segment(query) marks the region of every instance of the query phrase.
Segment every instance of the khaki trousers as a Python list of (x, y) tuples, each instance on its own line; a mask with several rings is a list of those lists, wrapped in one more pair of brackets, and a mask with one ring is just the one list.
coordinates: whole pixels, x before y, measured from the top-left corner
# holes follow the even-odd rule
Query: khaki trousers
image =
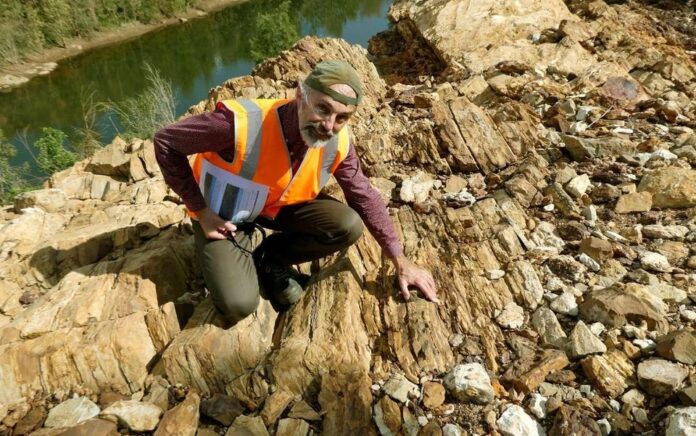
[[(257, 249), (263, 250), (267, 259), (282, 266), (289, 266), (320, 258), (352, 245), (362, 234), (363, 224), (358, 214), (348, 206), (328, 196), (323, 196), (305, 203), (283, 207), (274, 220), (259, 218), (255, 222), (266, 228), (274, 230)], [(228, 322), (235, 323), (254, 312), (259, 302), (260, 295), (257, 274), (252, 256), (236, 247), (231, 240), (207, 240), (198, 222), (194, 220), (193, 225), (196, 252), (203, 274), (205, 282), (215, 305)], [(247, 250), (252, 251), (252, 240), (253, 226), (247, 226), (237, 230), (235, 239), (239, 245)]]

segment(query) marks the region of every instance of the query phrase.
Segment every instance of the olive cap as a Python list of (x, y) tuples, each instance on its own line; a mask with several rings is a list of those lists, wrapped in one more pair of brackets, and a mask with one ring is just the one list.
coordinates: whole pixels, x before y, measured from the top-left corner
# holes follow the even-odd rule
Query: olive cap
[[(340, 60), (331, 60), (318, 63), (313, 70), (307, 77), (304, 82), (308, 87), (328, 95), (337, 101), (347, 105), (358, 105), (363, 95), (363, 91), (359, 76), (350, 63)], [(329, 87), (335, 84), (345, 84), (349, 86), (355, 91), (356, 98), (349, 97), (333, 90)]]

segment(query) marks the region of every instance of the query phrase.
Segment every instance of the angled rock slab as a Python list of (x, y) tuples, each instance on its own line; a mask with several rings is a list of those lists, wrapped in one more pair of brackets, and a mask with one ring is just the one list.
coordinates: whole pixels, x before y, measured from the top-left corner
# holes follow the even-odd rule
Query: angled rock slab
[(550, 373), (561, 370), (570, 364), (569, 360), (564, 352), (557, 350), (544, 350), (532, 359), (520, 359), (514, 362), (502, 376), (501, 381), (512, 386), (517, 390), (521, 392), (528, 393), (534, 391), (545, 379)]
[(324, 418), (322, 422), (322, 428), (327, 434), (344, 435), (376, 435), (372, 418), (372, 407), (373, 399), (370, 389), (372, 383), (367, 373), (353, 372), (355, 373), (340, 373), (334, 374), (328, 373), (322, 378), (318, 398)]
[[(247, 317), (229, 329), (224, 330), (214, 325), (208, 324), (187, 326), (172, 342), (163, 354), (162, 359), (167, 378), (171, 382), (193, 387), (203, 394), (225, 393), (227, 384), (255, 368), (266, 356), (270, 348), (276, 314), (267, 300), (262, 300), (255, 315)], [(200, 304), (196, 311), (210, 311), (212, 307), (210, 301), (206, 304)], [(191, 320), (197, 320), (198, 316), (194, 314)]]
[(409, 29), (415, 29), (435, 51), (440, 59), (449, 65), (457, 62), (478, 73), (505, 60), (546, 68), (551, 63), (565, 70), (578, 72), (593, 61), (593, 57), (577, 44), (570, 41), (565, 46), (560, 44), (533, 44), (528, 35), (541, 32), (547, 28), (558, 28), (562, 20), (578, 20), (561, 1), (543, 2), (539, 0), (522, 2), (504, 1), (472, 1), (468, 0), (448, 1), (442, 0), (424, 3), (397, 0), (390, 10), (392, 21), (410, 23)]
[(102, 411), (100, 415), (102, 418), (118, 422), (120, 426), (125, 427), (133, 431), (140, 432), (151, 431), (155, 429), (160, 421), (160, 417), (162, 414), (162, 410), (153, 404), (130, 400), (118, 401)]
[(155, 431), (153, 436), (195, 436), (198, 428), (200, 398), (198, 394), (191, 390), (186, 396), (185, 400), (165, 413)]
[(225, 436), (270, 436), (260, 416), (252, 417), (242, 415), (235, 419), (235, 421), (225, 434)]
[(276, 432), (276, 436), (306, 436), (309, 432), (310, 428), (309, 424), (305, 421), (298, 419), (287, 418), (279, 421), (278, 426)]
[(635, 367), (626, 354), (620, 350), (611, 350), (602, 355), (592, 356), (588, 357), (581, 361), (582, 368), (588, 378), (596, 389), (611, 398), (615, 398), (622, 394), (627, 388), (636, 386)]
[(81, 422), (96, 417), (100, 411), (99, 407), (86, 397), (80, 397), (67, 400), (54, 407), (49, 411), (48, 416), (44, 424), (45, 427), (55, 428), (62, 427), (70, 427), (75, 426)]
[[(0, 346), (0, 372), (7, 375), (0, 387), (0, 402), (11, 403), (36, 390), (48, 395), (58, 390), (70, 391), (78, 386), (97, 392), (108, 389), (126, 394), (131, 394), (143, 389), (149, 366), (158, 352), (158, 343), (150, 332), (145, 312), (138, 312), (131, 315), (78, 328), (61, 329), (35, 338)], [(156, 318), (161, 322), (178, 322), (174, 319), (156, 316), (150, 319), (152, 328)], [(157, 331), (173, 331), (179, 327), (158, 326)]]
[(668, 326), (666, 318), (667, 306), (657, 297), (645, 291), (642, 285), (630, 283), (625, 286), (618, 284), (606, 289), (595, 291), (585, 297), (584, 301), (579, 307), (581, 317), (585, 320), (591, 322), (600, 322), (606, 326), (621, 328), (630, 321), (634, 323), (647, 322), (648, 328), (662, 333), (666, 333)]

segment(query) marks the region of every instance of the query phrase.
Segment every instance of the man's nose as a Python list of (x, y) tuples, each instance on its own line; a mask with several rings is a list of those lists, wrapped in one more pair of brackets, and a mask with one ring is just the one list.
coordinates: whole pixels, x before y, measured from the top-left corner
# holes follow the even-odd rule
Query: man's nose
[(322, 126), (325, 130), (327, 132), (332, 132), (335, 125), (335, 114), (331, 114), (329, 117), (322, 120)]

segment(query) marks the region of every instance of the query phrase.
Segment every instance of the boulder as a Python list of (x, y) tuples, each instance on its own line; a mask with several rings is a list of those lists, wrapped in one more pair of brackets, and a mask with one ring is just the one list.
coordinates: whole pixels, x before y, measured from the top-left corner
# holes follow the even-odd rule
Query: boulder
[(586, 254), (598, 262), (613, 258), (613, 245), (608, 241), (594, 237), (590, 237), (582, 240), (580, 246), (580, 251)]
[(473, 402), (479, 404), (485, 404), (489, 403), (494, 399), (495, 395), (490, 379), (485, 369), (481, 364), (475, 363), (456, 365), (444, 378), (444, 382), (445, 386), (451, 395), (465, 402)]
[(638, 191), (651, 193), (653, 197), (653, 206), (663, 208), (687, 208), (696, 206), (696, 170), (682, 168), (680, 167), (663, 167), (655, 170), (645, 175), (638, 186)]
[(383, 389), (385, 393), (394, 399), (404, 404), (409, 402), (409, 400), (417, 398), (421, 395), (418, 386), (408, 380), (401, 374), (396, 373), (385, 383)]
[(190, 391), (182, 402), (166, 412), (162, 418), (153, 436), (167, 436), (171, 435), (182, 436), (196, 436), (196, 432), (198, 428), (200, 397), (196, 392)]
[(658, 338), (656, 350), (661, 357), (688, 365), (696, 365), (696, 332), (690, 328), (672, 332)]
[(646, 321), (649, 329), (665, 333), (668, 327), (666, 316), (668, 308), (662, 300), (646, 291), (643, 285), (632, 283), (624, 285), (615, 285), (609, 288), (591, 292), (579, 306), (580, 315), (585, 321), (594, 322), (600, 322), (606, 326), (620, 328), (627, 324), (628, 320), (635, 323)]
[(615, 398), (622, 394), (627, 388), (636, 386), (635, 373), (635, 367), (626, 354), (620, 350), (611, 350), (602, 355), (596, 355), (587, 357), (581, 361), (581, 366), (585, 374), (597, 390), (611, 398)]
[(113, 421), (118, 422), (119, 426), (125, 427), (132, 431), (141, 432), (154, 431), (160, 421), (160, 417), (162, 414), (162, 410), (153, 404), (130, 400), (123, 400), (115, 403), (99, 413), (101, 418)]
[(96, 417), (100, 412), (100, 408), (86, 397), (79, 397), (67, 400), (61, 403), (50, 410), (47, 418), (43, 426), (52, 428), (67, 427), (71, 427), (75, 426), (81, 422)]
[(401, 407), (387, 396), (383, 396), (374, 406), (374, 420), (381, 436), (396, 436), (401, 430), (402, 426)]
[(650, 211), (653, 205), (653, 195), (649, 192), (634, 192), (636, 193), (631, 193), (620, 196), (614, 209), (616, 213), (624, 214), (640, 212), (646, 212)]
[(665, 396), (670, 395), (677, 391), (684, 379), (688, 376), (689, 372), (687, 369), (675, 363), (666, 360), (653, 358), (644, 361), (639, 364), (637, 369), (638, 381), (640, 385), (645, 391), (654, 396)]

